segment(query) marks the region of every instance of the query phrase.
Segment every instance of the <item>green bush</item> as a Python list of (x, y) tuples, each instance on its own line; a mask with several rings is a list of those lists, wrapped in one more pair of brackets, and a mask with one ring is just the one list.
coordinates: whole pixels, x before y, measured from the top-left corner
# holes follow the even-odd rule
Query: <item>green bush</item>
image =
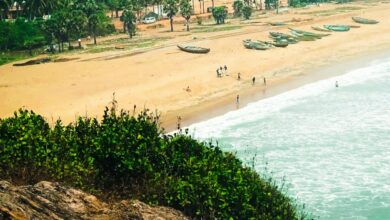
[(213, 16), (217, 23), (218, 24), (224, 24), (225, 22), (225, 18), (226, 20), (227, 16), (228, 13), (226, 8), (222, 6), (218, 7), (214, 7), (212, 13)]
[(42, 46), (46, 43), (43, 34), (40, 29), (40, 25), (39, 21), (28, 21), (20, 16), (19, 18), (14, 21), (0, 21), (0, 50), (9, 50), (14, 49), (18, 50), (25, 49), (31, 49), (36, 48)]
[(234, 16), (239, 17), (242, 15), (242, 10), (244, 6), (243, 2), (240, 0), (236, 0), (233, 2)]
[(164, 135), (158, 125), (158, 117), (145, 111), (135, 117), (125, 111), (115, 112), (115, 106), (110, 109), (106, 108), (101, 123), (95, 118), (80, 117), (75, 123), (65, 125), (59, 120), (51, 128), (44, 118), (30, 111), (20, 110), (12, 117), (0, 120), (0, 178), (15, 182), (31, 184), (44, 179), (59, 181), (93, 192), (98, 192), (118, 198), (136, 198), (152, 204), (166, 205), (182, 211), (189, 216), (200, 219), (301, 219), (305, 217), (290, 198), (280, 192), (278, 187), (269, 180), (262, 179), (256, 172), (245, 166), (232, 154), (221, 151), (219, 147), (212, 144), (199, 142), (184, 134)]
[(243, 17), (248, 20), (250, 17), (252, 13), (252, 8), (249, 6), (244, 6), (242, 10)]

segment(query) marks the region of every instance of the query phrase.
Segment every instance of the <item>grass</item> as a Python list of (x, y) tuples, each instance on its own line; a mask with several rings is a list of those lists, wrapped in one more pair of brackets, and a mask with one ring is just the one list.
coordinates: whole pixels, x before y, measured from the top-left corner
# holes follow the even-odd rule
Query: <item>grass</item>
[(117, 50), (116, 48), (115, 50), (115, 45), (120, 45), (124, 47), (124, 50), (130, 50), (136, 48), (144, 48), (151, 47), (155, 45), (159, 42), (171, 39), (171, 37), (159, 37), (155, 38), (139, 39), (131, 39), (127, 37), (123, 38), (121, 38), (113, 39), (102, 42), (99, 44), (86, 49), (85, 52), (90, 53), (98, 53)]
[(191, 32), (196, 33), (209, 33), (214, 32), (227, 31), (239, 29), (241, 28), (241, 26), (231, 25), (227, 26), (214, 26), (198, 27), (194, 27)]
[(9, 63), (16, 61), (21, 60), (28, 58), (32, 58), (35, 56), (30, 56), (28, 51), (12, 51), (8, 52), (9, 51), (5, 52), (1, 52), (0, 55), (0, 66)]
[(302, 14), (308, 15), (323, 16), (329, 16), (342, 13), (349, 12), (351, 11), (364, 9), (363, 7), (351, 6), (342, 6), (344, 7), (339, 7), (334, 9), (328, 10), (321, 10), (317, 11), (305, 12), (299, 13)]

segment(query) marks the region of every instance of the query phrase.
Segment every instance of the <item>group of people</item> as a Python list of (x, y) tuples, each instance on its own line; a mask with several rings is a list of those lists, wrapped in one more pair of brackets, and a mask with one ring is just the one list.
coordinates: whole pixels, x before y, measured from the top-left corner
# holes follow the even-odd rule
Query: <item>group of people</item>
[(228, 69), (226, 65), (225, 64), (223, 68), (221, 65), (218, 69), (217, 67), (216, 74), (217, 72), (217, 77), (222, 77), (222, 73), (223, 74), (229, 75), (227, 73), (227, 69)]

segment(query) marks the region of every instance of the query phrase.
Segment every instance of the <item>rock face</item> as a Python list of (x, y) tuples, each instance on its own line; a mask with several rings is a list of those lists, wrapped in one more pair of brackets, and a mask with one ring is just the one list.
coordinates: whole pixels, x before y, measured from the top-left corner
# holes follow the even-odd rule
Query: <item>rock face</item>
[(150, 206), (137, 200), (124, 200), (118, 203), (110, 205), (99, 200), (94, 196), (73, 188), (64, 187), (56, 183), (42, 181), (33, 186), (15, 186), (6, 181), (0, 181), (0, 220), (17, 219), (15, 220), (30, 219), (48, 219), (52, 220), (57, 219), (95, 219), (99, 220), (112, 219), (124, 220), (128, 219), (141, 220), (162, 220), (166, 219), (175, 220), (189, 220), (182, 213), (171, 208), (155, 206)]

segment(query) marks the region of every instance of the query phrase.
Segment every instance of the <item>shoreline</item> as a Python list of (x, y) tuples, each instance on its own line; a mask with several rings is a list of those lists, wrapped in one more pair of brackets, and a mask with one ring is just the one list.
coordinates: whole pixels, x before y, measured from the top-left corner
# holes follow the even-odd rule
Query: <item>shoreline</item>
[[(230, 26), (240, 26), (240, 29), (223, 32), (211, 32), (197, 33), (181, 30), (171, 33), (161, 29), (147, 30), (137, 39), (129, 40), (117, 38), (132, 45), (143, 39), (162, 38), (167, 39), (148, 49), (146, 53), (133, 54), (132, 50), (86, 53), (64, 54), (60, 57), (79, 58), (68, 62), (43, 64), (23, 67), (14, 67), (10, 64), (0, 66), (0, 117), (10, 117), (20, 107), (31, 110), (54, 122), (58, 117), (65, 123), (71, 123), (79, 116), (89, 116), (101, 119), (104, 108), (111, 102), (114, 94), (119, 109), (132, 110), (135, 105), (137, 113), (145, 108), (153, 111), (157, 108), (161, 115), (162, 126), (167, 132), (175, 129), (178, 115), (182, 118), (182, 128), (199, 121), (217, 116), (236, 109), (236, 94), (240, 95), (240, 108), (249, 103), (281, 93), (311, 82), (343, 73), (345, 68), (351, 68), (354, 62), (361, 65), (364, 59), (375, 59), (381, 52), (390, 48), (390, 22), (387, 18), (390, 4), (380, 3), (369, 5), (363, 2), (353, 2), (347, 7), (334, 4), (325, 4), (319, 7), (292, 9), (289, 13), (276, 15), (272, 12), (259, 13), (248, 22), (243, 23), (238, 19), (229, 20)], [(247, 50), (241, 43), (246, 39), (255, 39), (262, 40), (269, 39), (269, 31), (289, 32), (288, 27), (314, 32), (311, 27), (330, 23), (353, 24), (351, 16), (360, 16), (380, 20), (378, 25), (362, 25), (347, 32), (334, 32), (329, 36), (313, 42), (300, 42), (284, 48), (277, 48), (264, 51)], [(180, 51), (175, 45), (183, 42), (212, 49), (207, 55), (191, 54)], [(229, 77), (216, 78), (215, 71), (220, 65), (227, 65)], [(288, 26), (273, 27), (265, 23), (272, 21), (291, 21)], [(262, 76), (266, 77), (268, 85), (266, 89), (262, 85)], [(113, 44), (102, 42), (103, 48), (111, 48)], [(251, 80), (254, 75), (257, 80), (256, 86), (251, 86)], [(237, 72), (241, 72), (241, 81), (236, 80)], [(331, 14), (326, 16), (316, 15), (325, 11)], [(202, 27), (207, 29), (214, 26), (209, 24)], [(191, 92), (185, 91), (186, 87), (190, 87)], [(345, 8), (354, 8), (344, 12)]]
[(235, 97), (236, 93), (227, 94), (219, 100), (211, 100), (201, 105), (188, 107), (167, 113), (163, 118), (162, 125), (166, 134), (177, 131), (177, 122), (176, 115), (180, 115), (181, 119), (181, 127), (184, 128), (188, 127), (193, 124), (211, 119), (245, 107), (249, 104), (281, 94), (285, 93), (308, 84), (338, 76), (344, 75), (353, 70), (365, 67), (378, 60), (390, 57), (390, 45), (386, 48), (382, 48), (377, 50), (365, 51), (343, 59), (334, 64), (325, 64), (319, 67), (313, 68), (313, 67), (303, 71), (299, 75), (294, 75), (281, 79), (267, 81), (267, 86), (263, 86), (263, 81), (257, 82), (255, 86), (246, 88), (240, 92), (240, 105), (238, 109), (235, 102)]

